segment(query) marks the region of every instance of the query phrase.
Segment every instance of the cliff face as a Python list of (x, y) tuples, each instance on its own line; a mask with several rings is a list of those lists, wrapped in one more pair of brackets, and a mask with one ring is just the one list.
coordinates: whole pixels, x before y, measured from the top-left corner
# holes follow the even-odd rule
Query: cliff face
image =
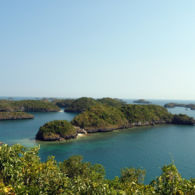
[(34, 117), (33, 115), (28, 113), (22, 112), (0, 112), (0, 120), (14, 120), (29, 119), (33, 119)]

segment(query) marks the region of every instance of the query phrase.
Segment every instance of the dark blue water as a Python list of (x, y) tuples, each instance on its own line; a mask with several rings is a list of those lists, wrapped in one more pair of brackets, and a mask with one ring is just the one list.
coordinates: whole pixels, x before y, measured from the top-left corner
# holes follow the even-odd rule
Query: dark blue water
[[(182, 176), (186, 178), (195, 177), (195, 126), (188, 126), (166, 125), (158, 126), (154, 127), (136, 128), (105, 133), (94, 134), (64, 143), (46, 143), (34, 141), (34, 138), (40, 126), (44, 124), (45, 122), (58, 119), (63, 119), (70, 120), (76, 115), (62, 112), (56, 113), (39, 113), (35, 114), (35, 118), (32, 120), (6, 121), (0, 121), (0, 141), (9, 144), (19, 143), (28, 146), (32, 146), (40, 144), (40, 156), (43, 161), (50, 155), (54, 155), (59, 162), (73, 155), (82, 155), (85, 161), (89, 161), (93, 163), (101, 163), (105, 168), (107, 177), (112, 178), (115, 176), (120, 175), (120, 169), (124, 167), (128, 167), (145, 168), (147, 172), (146, 179), (146, 184), (161, 173), (160, 168), (164, 165), (174, 161)], [(183, 108), (176, 108), (168, 110), (174, 113), (184, 113), (189, 115), (195, 117), (195, 111), (187, 110)], [(171, 101), (162, 101), (156, 100), (152, 103), (157, 103), (161, 105)], [(192, 101), (182, 101), (182, 103), (195, 103)]]

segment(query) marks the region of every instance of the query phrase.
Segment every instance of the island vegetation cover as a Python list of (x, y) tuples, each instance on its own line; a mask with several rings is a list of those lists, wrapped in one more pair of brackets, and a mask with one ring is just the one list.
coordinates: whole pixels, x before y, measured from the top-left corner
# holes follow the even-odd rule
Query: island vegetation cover
[[(125, 168), (121, 170), (121, 176), (110, 179), (106, 179), (104, 168), (100, 165), (93, 165), (88, 162), (83, 162), (81, 156), (73, 156), (68, 159), (58, 163), (53, 157), (48, 157), (47, 162), (42, 162), (38, 155), (39, 148), (26, 148), (20, 145), (9, 146), (3, 143), (0, 147), (0, 194), (84, 194), (116, 194), (133, 194), (195, 194), (195, 179), (188, 180), (181, 177), (181, 176), (173, 163), (162, 168), (162, 174), (148, 184), (144, 184), (144, 180), (145, 170), (130, 168)], [(0, 116), (7, 115), (7, 116), (25, 114), (30, 114), (25, 112), (52, 112), (59, 111), (60, 107), (64, 107), (64, 111), (78, 113), (76, 117), (70, 122), (63, 120), (51, 121), (40, 127), (35, 139), (46, 141), (58, 141), (75, 138), (77, 137), (78, 133), (90, 133), (111, 131), (115, 129), (121, 129), (139, 126), (162, 124), (172, 124), (193, 125), (195, 122), (193, 118), (183, 114), (175, 115), (169, 113), (165, 107), (150, 104), (146, 105), (134, 104), (127, 104), (119, 99), (105, 98), (95, 100), (95, 99), (85, 97), (77, 99), (57, 100), (55, 99), (51, 101), (46, 100), (0, 101)]]
[(79, 113), (70, 123), (67, 121), (54, 121), (47, 123), (40, 128), (36, 136), (36, 139), (46, 141), (60, 141), (65, 139), (69, 139), (76, 138), (79, 132), (84, 134), (90, 133), (111, 131), (117, 129), (122, 129), (140, 126), (144, 126), (162, 124), (172, 124), (193, 125), (195, 121), (193, 118), (186, 115), (174, 115), (168, 112), (166, 108), (158, 105), (149, 105), (127, 104), (119, 99), (105, 98), (95, 100), (95, 99), (83, 97), (75, 100), (54, 100), (55, 104), (65, 105), (65, 111), (70, 112)]
[(22, 100), (18, 101), (10, 100), (0, 100), (0, 120), (8, 120), (27, 119), (31, 119), (35, 117), (33, 115), (28, 113), (29, 112), (56, 112), (60, 110), (60, 108), (56, 105), (46, 100)]

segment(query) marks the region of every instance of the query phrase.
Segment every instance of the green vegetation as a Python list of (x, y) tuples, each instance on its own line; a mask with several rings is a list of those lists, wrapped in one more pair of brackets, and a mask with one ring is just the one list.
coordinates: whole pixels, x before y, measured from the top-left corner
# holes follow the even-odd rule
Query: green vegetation
[(0, 111), (5, 112), (40, 112), (56, 112), (60, 110), (61, 109), (52, 103), (47, 101), (39, 100), (23, 100), (19, 101), (5, 100), (0, 100)]
[(10, 120), (25, 119), (31, 119), (35, 117), (31, 114), (23, 112), (0, 112), (0, 120)]
[(20, 145), (15, 145), (11, 146), (3, 145), (0, 148), (0, 194), (4, 195), (13, 194), (26, 194), (41, 195), (52, 194), (61, 195), (65, 194), (70, 195), (149, 195), (153, 194), (156, 195), (164, 194), (162, 195), (174, 195), (195, 194), (195, 183), (193, 178), (189, 180), (182, 178), (174, 164), (167, 165), (162, 168), (162, 174), (146, 186), (143, 182), (145, 174), (145, 171), (140, 169), (128, 168), (122, 169), (120, 177), (116, 177), (111, 180), (105, 178), (105, 172), (103, 167), (97, 164), (93, 165), (88, 162), (83, 162), (81, 156), (74, 156), (62, 162), (58, 163), (55, 161), (54, 157), (49, 157), (47, 161), (41, 163), (38, 153), (39, 149), (38, 147), (32, 148), (25, 148)]
[[(79, 114), (71, 121), (72, 125), (66, 121), (54, 121), (47, 123), (42, 127), (39, 130), (37, 134), (36, 139), (46, 141), (52, 141), (76, 138), (78, 133), (90, 133), (111, 131), (117, 129), (123, 129), (138, 126), (143, 126), (161, 124), (177, 124), (194, 125), (195, 121), (194, 119), (185, 115), (174, 115), (168, 112), (166, 108), (156, 105), (147, 105), (125, 104), (121, 103), (121, 106), (114, 104), (116, 106), (109, 106), (105, 104), (101, 103), (97, 103), (95, 106), (91, 106), (86, 110)], [(80, 104), (83, 105), (80, 108), (86, 108), (86, 104)], [(86, 103), (86, 99), (81, 99)], [(93, 98), (92, 100), (87, 99), (88, 100), (93, 102)], [(71, 126), (74, 125), (75, 127)]]
[(18, 111), (12, 104), (11, 106), (12, 101), (10, 100), (0, 100), (0, 112), (11, 112)]
[(78, 115), (73, 119), (72, 124), (79, 127), (84, 128), (87, 132), (106, 131), (112, 130), (114, 129), (125, 128), (135, 126), (152, 125), (156, 124), (171, 123), (173, 118), (173, 115), (171, 114), (163, 107), (155, 105), (125, 105), (121, 107), (118, 108), (109, 106), (101, 105), (97, 105), (92, 107), (91, 107), (86, 111)]
[(85, 111), (91, 107), (92, 106), (99, 104), (96, 100), (92, 98), (83, 97), (75, 100), (67, 107), (65, 109), (66, 112), (74, 112), (79, 113)]
[(73, 119), (72, 124), (76, 126), (78, 126), (85, 129), (88, 132), (107, 131), (120, 128), (125, 128), (127, 124), (127, 121), (125, 117), (122, 112), (118, 109), (114, 107), (102, 105), (101, 104), (89, 108), (88, 110), (78, 115)]
[(61, 109), (49, 101), (43, 100), (23, 100), (19, 101), (7, 100), (0, 100), (0, 120), (9, 120), (26, 119), (30, 119), (34, 118), (34, 116), (30, 114), (26, 113), (27, 112), (55, 112), (60, 110)]
[(139, 123), (147, 123), (151, 124), (166, 123), (170, 123), (172, 120), (172, 114), (167, 111), (164, 107), (156, 105), (136, 105), (130, 104), (122, 107), (121, 110), (124, 114), (130, 124)]
[(173, 124), (177, 124), (190, 125), (194, 125), (195, 123), (195, 121), (193, 117), (190, 117), (184, 114), (180, 114), (178, 115), (174, 115), (172, 122)]
[(52, 101), (53, 103), (59, 107), (66, 108), (64, 107), (69, 107), (73, 102), (75, 99), (56, 99)]
[(73, 127), (71, 123), (65, 120), (56, 120), (49, 122), (44, 125), (41, 127), (40, 128), (36, 136), (37, 141), (38, 140), (49, 141), (54, 141), (68, 139), (75, 138), (77, 136), (77, 132), (75, 128)]
[(114, 98), (116, 99), (110, 98), (107, 97), (107, 98), (98, 99), (97, 101), (105, 105), (116, 107), (118, 107), (118, 108), (126, 104), (125, 102), (119, 99)]
[(59, 106), (64, 104), (65, 110), (67, 112), (72, 112), (79, 113), (83, 112), (87, 110), (91, 107), (93, 106), (97, 106), (102, 104), (104, 105), (116, 107), (118, 108), (125, 104), (126, 103), (119, 99), (108, 98), (104, 98), (95, 100), (96, 99), (85, 97), (80, 98), (75, 100), (72, 99), (68, 100), (59, 100), (59, 104), (57, 100), (56, 106), (57, 105)]

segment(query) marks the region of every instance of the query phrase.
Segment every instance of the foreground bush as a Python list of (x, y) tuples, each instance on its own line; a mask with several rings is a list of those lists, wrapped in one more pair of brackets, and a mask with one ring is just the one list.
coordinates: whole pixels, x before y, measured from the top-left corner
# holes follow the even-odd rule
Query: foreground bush
[(39, 149), (38, 147), (32, 148), (26, 148), (20, 145), (15, 145), (11, 146), (5, 145), (0, 146), (0, 194), (31, 194), (35, 195), (42, 194), (52, 194), (89, 195), (100, 195), (104, 194), (119, 195), (127, 194), (132, 195), (149, 194), (166, 194), (164, 195), (176, 194), (180, 195), (185, 194), (195, 194), (195, 183), (193, 179), (189, 180), (183, 179), (176, 168), (173, 164), (163, 167), (161, 176), (154, 180), (148, 185), (144, 185), (143, 182), (145, 171), (140, 169), (126, 168), (121, 171), (121, 177), (116, 177), (112, 180), (105, 179), (105, 175), (103, 167), (100, 165), (93, 165), (88, 162), (82, 162), (82, 156), (74, 156), (62, 162), (58, 163), (55, 161), (54, 157), (49, 157), (46, 162), (41, 162), (38, 153)]

